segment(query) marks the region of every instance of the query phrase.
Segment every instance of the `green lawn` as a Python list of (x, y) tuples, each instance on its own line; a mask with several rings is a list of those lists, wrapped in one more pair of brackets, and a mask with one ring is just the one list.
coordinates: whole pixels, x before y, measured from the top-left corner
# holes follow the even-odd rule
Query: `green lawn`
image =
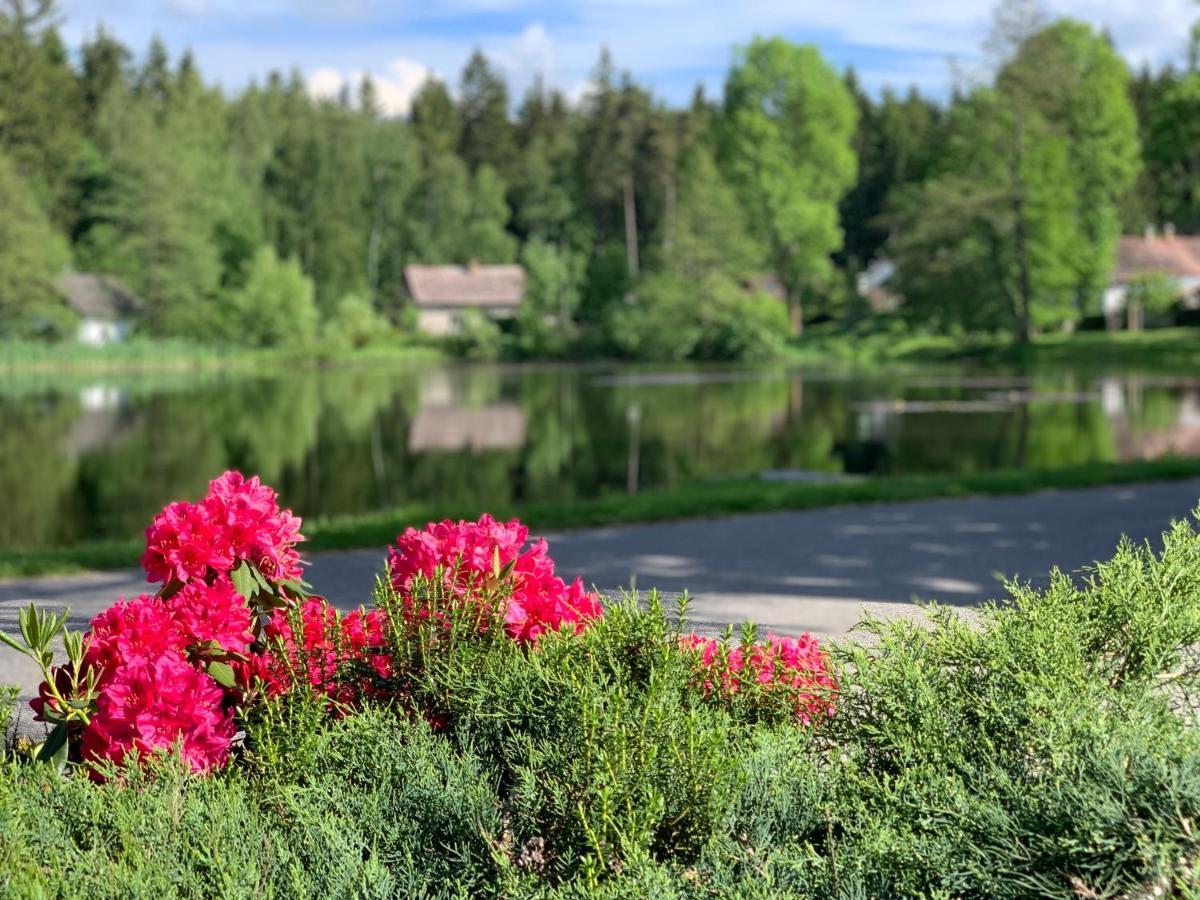
[(1032, 367), (1036, 366), (1145, 371), (1200, 372), (1200, 328), (1168, 328), (1137, 332), (1081, 332), (1071, 335), (1059, 333), (1038, 336), (1031, 345), (1017, 346), (1005, 335), (948, 336), (911, 331), (895, 320), (871, 319), (848, 331), (820, 325), (792, 344), (791, 356), (795, 361), (811, 365), (829, 364), (862, 365), (883, 362), (914, 363), (967, 363), (996, 366)]
[[(405, 528), (444, 518), (473, 518), (487, 510), (500, 518), (519, 517), (536, 531), (750, 513), (974, 495), (1011, 495), (1046, 490), (1200, 477), (1200, 459), (1166, 459), (1123, 463), (1099, 463), (1036, 471), (1007, 470), (961, 475), (931, 475), (857, 479), (823, 484), (769, 482), (756, 479), (733, 479), (560, 504), (522, 504), (493, 506), (485, 510), (468, 504), (409, 504), (381, 513), (305, 522), (306, 552), (385, 547)], [(88, 543), (68, 547), (23, 551), (0, 550), (0, 578), (131, 567), (138, 564), (142, 541), (135, 539)]]
[(442, 354), (436, 348), (404, 339), (397, 339), (357, 349), (334, 348), (325, 346), (286, 348), (250, 348), (202, 344), (178, 339), (155, 340), (135, 339), (123, 343), (103, 346), (85, 346), (73, 342), (53, 343), (22, 341), (0, 341), (0, 376), (7, 374), (69, 375), (78, 373), (203, 371), (220, 369), (257, 370), (299, 365), (314, 366), (440, 359)]
[[(1053, 366), (1170, 371), (1200, 371), (1200, 328), (1168, 328), (1137, 332), (1082, 332), (1072, 335), (1058, 333), (1039, 336), (1031, 345), (1017, 346), (1005, 335), (950, 336), (911, 330), (897, 319), (876, 316), (849, 329), (833, 324), (812, 327), (791, 345), (785, 361), (817, 366), (826, 365), (850, 366), (882, 363), (966, 363), (1001, 366)], [(50, 344), (42, 342), (0, 341), (0, 373), (56, 374), (138, 371), (187, 371), (236, 368), (245, 370), (266, 369), (283, 365), (330, 365), (441, 359), (445, 353), (431, 344), (407, 338), (400, 338), (355, 350), (322, 347), (258, 349), (205, 345), (183, 340), (135, 340), (103, 347), (88, 347), (69, 342)]]

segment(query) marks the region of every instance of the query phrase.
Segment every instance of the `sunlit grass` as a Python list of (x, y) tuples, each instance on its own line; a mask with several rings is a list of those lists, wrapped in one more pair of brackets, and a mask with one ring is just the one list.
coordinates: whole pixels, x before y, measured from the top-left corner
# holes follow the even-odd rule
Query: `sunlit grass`
[(848, 331), (832, 325), (815, 327), (790, 347), (790, 358), (809, 365), (833, 364), (864, 365), (875, 363), (962, 363), (1020, 367), (1034, 366), (1061, 367), (1121, 371), (1200, 371), (1200, 328), (1167, 328), (1138, 332), (1086, 332), (1041, 334), (1030, 345), (1017, 345), (1005, 334), (964, 335), (952, 336), (911, 330), (895, 319), (881, 318), (866, 320)]
[(88, 346), (72, 342), (0, 341), (0, 377), (35, 374), (48, 375), (105, 372), (140, 372), (198, 371), (216, 369), (267, 370), (284, 365), (330, 365), (440, 358), (440, 352), (430, 346), (398, 338), (351, 350), (322, 345), (258, 349), (204, 344), (178, 339), (135, 339), (105, 346)]

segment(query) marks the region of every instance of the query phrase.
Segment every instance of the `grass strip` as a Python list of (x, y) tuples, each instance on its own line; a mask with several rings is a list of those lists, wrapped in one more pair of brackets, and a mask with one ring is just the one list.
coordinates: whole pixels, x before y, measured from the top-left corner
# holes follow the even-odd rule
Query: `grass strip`
[(871, 320), (854, 329), (839, 330), (835, 327), (816, 326), (790, 346), (789, 361), (808, 366), (865, 366), (883, 363), (920, 365), (951, 364), (1022, 369), (1048, 369), (1065, 368), (1126, 373), (1194, 374), (1200, 370), (1200, 329), (1192, 327), (1166, 328), (1140, 332), (1086, 332), (1039, 335), (1030, 344), (1016, 344), (1004, 334), (949, 336), (909, 330), (886, 320)]
[[(785, 483), (746, 478), (690, 484), (627, 495), (621, 494), (563, 504), (531, 503), (495, 505), (486, 510), (501, 518), (519, 517), (536, 532), (551, 530), (828, 507), (853, 504), (883, 503), (980, 495), (1016, 495), (1048, 490), (1183, 479), (1200, 476), (1200, 459), (1165, 458), (1160, 460), (1087, 464), (1043, 470), (1002, 470), (961, 475), (919, 475), (857, 479), (831, 483)], [(305, 521), (306, 553), (384, 547), (406, 528), (445, 518), (474, 518), (485, 510), (473, 504), (412, 503), (379, 513)], [(27, 550), (0, 550), (0, 577), (7, 578), (136, 567), (143, 546), (140, 539), (133, 539), (84, 543), (65, 547)]]

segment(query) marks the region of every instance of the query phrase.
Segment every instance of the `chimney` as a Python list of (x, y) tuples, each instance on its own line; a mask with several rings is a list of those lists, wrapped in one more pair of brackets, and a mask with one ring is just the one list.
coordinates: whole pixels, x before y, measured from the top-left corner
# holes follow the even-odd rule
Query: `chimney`
[(1143, 238), (1148, 241), (1155, 237), (1155, 229), (1153, 224), (1147, 223), (1144, 228)]
[(1167, 240), (1175, 238), (1176, 230), (1173, 223), (1166, 223), (1163, 227), (1163, 235)]

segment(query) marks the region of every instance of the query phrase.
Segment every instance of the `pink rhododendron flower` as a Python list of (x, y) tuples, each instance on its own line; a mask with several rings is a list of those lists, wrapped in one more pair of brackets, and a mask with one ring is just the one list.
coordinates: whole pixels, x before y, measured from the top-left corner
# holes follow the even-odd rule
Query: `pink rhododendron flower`
[(224, 535), (204, 506), (181, 501), (170, 504), (157, 516), (146, 532), (147, 548), (141, 560), (149, 581), (166, 583), (171, 580), (185, 582), (205, 579), (211, 572), (226, 573), (233, 568), (234, 559)]
[(445, 588), (453, 596), (483, 605), (480, 620), (485, 628), (490, 614), (503, 616), (506, 633), (522, 643), (532, 643), (546, 631), (573, 624), (577, 633), (603, 612), (597, 595), (586, 591), (579, 579), (568, 586), (556, 575), (545, 540), (539, 540), (526, 549), (529, 529), (517, 520), (502, 524), (486, 513), (476, 521), (430, 523), (424, 530), (406, 529), (389, 553), (389, 570), (392, 583), (413, 620), (425, 618), (438, 612), (417, 607), (413, 598), (414, 580), (419, 576), (431, 580), (440, 568)]
[[(80, 679), (75, 684), (70, 666), (51, 668), (32, 705), (40, 718), (85, 720), (81, 758), (120, 761), (132, 749), (147, 751), (179, 746), (189, 767), (202, 772), (225, 762), (233, 735), (233, 710), (250, 696), (246, 689), (260, 679), (278, 693), (291, 685), (289, 666), (297, 662), (316, 686), (331, 683), (337, 668), (337, 614), (322, 601), (311, 600), (299, 611), (304, 625), (298, 640), (293, 638), (284, 610), (277, 610), (266, 630), (285, 645), (283, 656), (261, 653), (255, 641), (255, 617), (263, 605), (251, 606), (235, 587), (230, 573), (247, 561), (274, 587), (267, 592), (277, 601), (292, 602), (283, 584), (300, 577), (299, 518), (279, 508), (276, 493), (258, 480), (230, 470), (211, 482), (203, 501), (169, 503), (149, 526), (143, 563), (149, 581), (165, 584), (161, 594), (120, 601), (96, 616), (84, 640)], [(207, 672), (215, 660), (233, 668), (234, 684), (225, 689)]]
[(222, 708), (224, 693), (213, 679), (191, 666), (177, 652), (167, 651), (156, 657), (139, 656), (126, 661), (117, 668), (99, 699), (95, 714), (83, 732), (82, 757), (90, 761), (111, 760), (119, 765), (132, 749), (143, 754), (178, 746), (183, 760), (193, 772), (206, 772), (225, 763), (234, 733), (233, 715)]
[(699, 684), (704, 694), (729, 697), (752, 684), (767, 690), (783, 689), (795, 693), (796, 715), (807, 725), (815, 717), (834, 714), (833, 698), (836, 694), (837, 684), (832, 674), (827, 656), (817, 640), (807, 633), (797, 637), (782, 637), (768, 632), (765, 641), (731, 648), (723, 654), (718, 640), (693, 634), (682, 636), (679, 643), (682, 649), (695, 653), (702, 675)]
[[(281, 610), (276, 612), (263, 630), (269, 644), (265, 655), (249, 658), (243, 665), (247, 678), (259, 678), (269, 696), (279, 696), (304, 681), (317, 693), (331, 697), (340, 712), (359, 703), (363, 696), (385, 701), (391, 697), (382, 683), (395, 675), (394, 663), (386, 642), (386, 615), (382, 610), (354, 611), (343, 617), (323, 599), (313, 597), (291, 613)], [(366, 665), (355, 674), (348, 669), (351, 662)], [(295, 624), (298, 616), (300, 627), (298, 633)]]
[(203, 503), (211, 519), (222, 529), (227, 548), (235, 559), (246, 559), (254, 563), (268, 580), (275, 582), (300, 579), (302, 573), (299, 554), (294, 545), (303, 539), (299, 531), (301, 520), (288, 510), (279, 510), (276, 491), (262, 484), (257, 476), (247, 479), (237, 471), (228, 471), (210, 483), (209, 491)]
[(243, 560), (251, 561), (269, 581), (276, 583), (300, 578), (302, 572), (295, 544), (304, 539), (299, 532), (301, 521), (288, 510), (279, 510), (275, 491), (262, 484), (257, 476), (247, 479), (236, 471), (228, 471), (210, 483), (207, 495), (200, 503), (177, 502), (168, 505), (154, 520), (146, 532), (147, 548), (141, 560), (149, 581), (165, 583), (174, 580), (187, 583), (226, 575)]
[[(33, 707), (38, 717), (70, 726), (71, 760), (122, 762), (130, 754), (177, 749), (194, 772), (207, 772), (227, 761), (235, 732), (234, 716), (249, 704), (302, 686), (328, 698), (329, 708), (340, 715), (364, 699), (385, 701), (427, 718), (436, 730), (448, 726), (446, 710), (419, 707), (401, 665), (418, 664), (392, 641), (413, 636), (410, 626), (427, 618), (450, 625), (454, 611), (467, 610), (480, 630), (499, 629), (518, 642), (534, 645), (545, 632), (568, 628), (577, 634), (603, 613), (599, 598), (578, 579), (568, 584), (556, 575), (544, 539), (528, 545), (528, 529), (515, 520), (503, 524), (486, 515), (473, 522), (433, 522), (423, 530), (407, 529), (389, 553), (389, 575), (402, 601), (399, 609), (361, 609), (343, 616), (320, 596), (299, 600), (291, 583), (301, 575), (299, 519), (279, 506), (274, 490), (232, 470), (212, 481), (202, 501), (169, 503), (150, 525), (143, 561), (149, 581), (163, 583), (160, 593), (119, 601), (93, 619), (80, 656), (71, 665), (48, 668)], [(804, 648), (784, 643), (769, 648), (770, 666), (803, 658)], [(418, 591), (416, 580), (442, 578), (435, 592)]]
[(84, 666), (100, 670), (99, 684), (103, 686), (115, 670), (128, 662), (143, 659), (155, 659), (169, 652), (181, 652), (187, 643), (184, 634), (163, 602), (157, 596), (142, 595), (130, 601), (122, 599), (93, 618), (85, 644)]
[(215, 641), (225, 652), (245, 654), (253, 640), (251, 613), (245, 601), (227, 577), (221, 576), (210, 585), (203, 582), (190, 582), (167, 600), (164, 606), (187, 646), (203, 645)]
[(505, 615), (505, 627), (508, 634), (519, 642), (532, 643), (544, 632), (558, 629), (566, 625), (573, 625), (575, 634), (581, 633), (590, 621), (603, 615), (597, 595), (585, 589), (580, 578), (567, 587), (557, 576), (537, 583), (535, 590), (527, 583), (522, 585), (523, 589), (513, 593), (507, 605)]
[[(338, 670), (339, 660), (337, 641), (340, 631), (337, 611), (322, 598), (314, 597), (307, 600), (294, 610), (277, 610), (265, 626), (264, 635), (269, 643), (267, 654), (258, 674), (262, 677), (269, 695), (276, 696), (284, 693), (294, 685), (297, 676), (305, 678), (311, 687), (322, 693), (331, 693)], [(298, 635), (293, 625), (293, 617), (299, 617), (300, 630)]]
[(387, 617), (385, 612), (379, 608), (366, 611), (354, 610), (341, 619), (341, 630), (344, 655), (367, 663), (378, 677), (386, 679), (392, 676), (394, 672), (393, 660), (386, 650)]

